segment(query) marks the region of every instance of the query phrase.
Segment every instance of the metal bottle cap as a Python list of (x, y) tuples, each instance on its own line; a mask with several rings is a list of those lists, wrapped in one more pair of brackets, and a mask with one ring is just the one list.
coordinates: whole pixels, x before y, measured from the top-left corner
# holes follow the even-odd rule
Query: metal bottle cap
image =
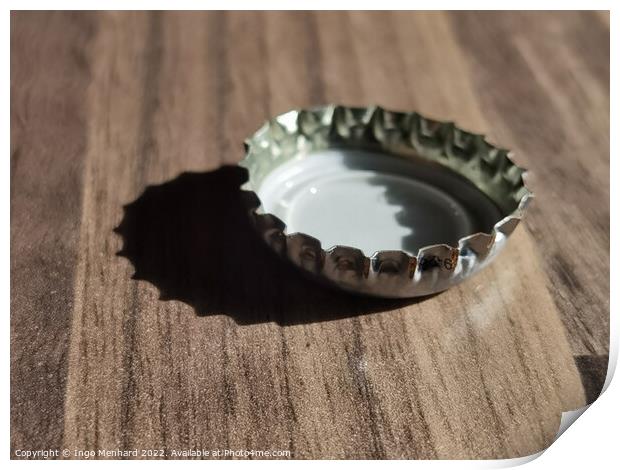
[(523, 182), (525, 170), (514, 164), (508, 151), (492, 145), (483, 136), (462, 130), (452, 123), (432, 120), (413, 112), (395, 112), (376, 107), (358, 108), (331, 105), (307, 110), (294, 110), (271, 119), (246, 141), (246, 156), (239, 164), (248, 170), (248, 180), (241, 189), (255, 193), (250, 214), (260, 235), (277, 253), (318, 278), (355, 292), (385, 297), (412, 297), (436, 293), (457, 284), (487, 265), (503, 247), (523, 216), (532, 194)]

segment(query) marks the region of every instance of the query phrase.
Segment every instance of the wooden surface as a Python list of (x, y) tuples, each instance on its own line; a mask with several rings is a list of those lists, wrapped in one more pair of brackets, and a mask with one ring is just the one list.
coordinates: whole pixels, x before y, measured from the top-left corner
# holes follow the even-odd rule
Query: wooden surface
[[(293, 458), (491, 458), (527, 455), (550, 445), (563, 412), (594, 400), (605, 376), (609, 339), (609, 24), (607, 13), (180, 13), (17, 13), (11, 16), (11, 449), (22, 449), (165, 449), (290, 450)], [(242, 158), (242, 140), (270, 116), (294, 108), (330, 102), (364, 105), (374, 103), (452, 120), (516, 150), (519, 162), (533, 171), (530, 183), (538, 198), (504, 253), (485, 271), (459, 287), (422, 301), (400, 302), (353, 298), (314, 286), (275, 261), (252, 238), (239, 211), (234, 170), (212, 171)], [(131, 261), (116, 254), (124, 243), (114, 230), (124, 217), (123, 206), (139, 198), (147, 186), (160, 184), (132, 207), (124, 232), (143, 271), (135, 276)], [(203, 172), (175, 179), (185, 171)]]

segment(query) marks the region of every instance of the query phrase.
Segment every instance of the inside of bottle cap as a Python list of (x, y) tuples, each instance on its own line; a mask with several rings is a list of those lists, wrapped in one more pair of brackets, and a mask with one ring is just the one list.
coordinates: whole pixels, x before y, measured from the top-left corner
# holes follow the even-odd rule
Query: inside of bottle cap
[(297, 156), (274, 168), (262, 181), (257, 191), (265, 211), (274, 214), (287, 225), (287, 233), (301, 232), (319, 239), (324, 249), (337, 245), (359, 248), (368, 256), (380, 250), (401, 250), (414, 256), (421, 247), (438, 244), (446, 244), (457, 247), (460, 238), (479, 232), (490, 233), (495, 223), (502, 218), (500, 208), (470, 181), (439, 164), (419, 158), (402, 157), (369, 150), (331, 148)]

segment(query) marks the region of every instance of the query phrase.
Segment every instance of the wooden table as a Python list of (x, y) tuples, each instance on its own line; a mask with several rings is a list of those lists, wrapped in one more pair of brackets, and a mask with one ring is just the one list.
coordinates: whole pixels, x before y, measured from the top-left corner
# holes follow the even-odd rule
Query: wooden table
[[(547, 447), (555, 435), (562, 412), (594, 400), (605, 378), (609, 339), (609, 21), (608, 13), (310, 13), (15, 13), (11, 16), (11, 448), (16, 449), (112, 450), (117, 449), (188, 449), (289, 450), (293, 458), (488, 458), (523, 456)], [(517, 161), (532, 170), (530, 185), (538, 196), (525, 222), (495, 264), (461, 286), (420, 302), (391, 302), (350, 297), (312, 285), (257, 246), (239, 213), (235, 170), (213, 170), (243, 157), (242, 141), (268, 117), (290, 109), (332, 102), (359, 105), (373, 103), (451, 120), (516, 150)], [(149, 185), (157, 185), (128, 210), (125, 234), (143, 271), (136, 275), (128, 258), (116, 255), (124, 243), (114, 230), (124, 218), (123, 206), (139, 198)]]

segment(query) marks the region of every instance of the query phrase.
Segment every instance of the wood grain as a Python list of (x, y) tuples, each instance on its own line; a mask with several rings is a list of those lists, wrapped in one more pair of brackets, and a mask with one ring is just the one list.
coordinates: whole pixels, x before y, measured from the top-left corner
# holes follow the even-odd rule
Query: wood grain
[(85, 49), (94, 34), (95, 22), (87, 15), (31, 14), (11, 13), (11, 366), (11, 443), (19, 448), (61, 447), (67, 367), (66, 361), (73, 299), (73, 278), (77, 261), (81, 213), (83, 164), (87, 135), (86, 91), (90, 80)]
[[(586, 13), (430, 13), (294, 12), (132, 13), (108, 12), (91, 14), (13, 13), (11, 17), (11, 177), (11, 414), (11, 448), (130, 449), (230, 449), (290, 450), (293, 458), (492, 458), (522, 456), (547, 447), (554, 437), (562, 411), (577, 408), (595, 396), (584, 385), (599, 384), (608, 348), (609, 242), (609, 25), (604, 16)], [(327, 102), (414, 109), (489, 134), (497, 141), (519, 151), (518, 158), (538, 176), (531, 182), (538, 196), (534, 210), (495, 264), (462, 286), (420, 302), (391, 302), (356, 298), (314, 286), (255, 247), (235, 209), (234, 178), (213, 170), (242, 158), (242, 140), (270, 116), (290, 109)], [(138, 257), (149, 268), (133, 277), (134, 268), (128, 258), (115, 256), (124, 243), (114, 230), (124, 218), (123, 205), (140, 200), (123, 235), (141, 241)], [(144, 189), (150, 186), (151, 196), (168, 197), (161, 206), (147, 204)], [(185, 171), (206, 172), (176, 178)]]

